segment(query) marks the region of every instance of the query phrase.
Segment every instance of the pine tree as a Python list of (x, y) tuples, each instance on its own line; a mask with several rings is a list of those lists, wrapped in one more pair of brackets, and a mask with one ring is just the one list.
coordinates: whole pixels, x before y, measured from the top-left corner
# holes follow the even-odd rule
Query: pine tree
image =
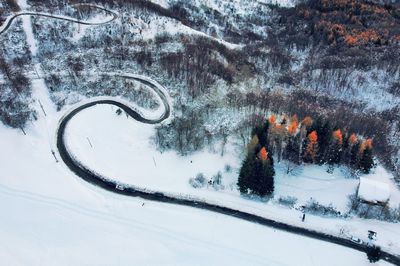
[(308, 116), (307, 115), (301, 122), (299, 138), (298, 145), (299, 143), (298, 154), (298, 161), (301, 162), (304, 151), (303, 153), (303, 148), (305, 144), (305, 137), (306, 139), (308, 129), (310, 128), (313, 122), (312, 118)]
[(243, 160), (242, 166), (240, 170), (238, 181), (238, 185), (239, 189), (242, 194), (248, 194), (250, 189), (251, 186), (252, 188), (251, 182), (252, 182), (255, 165), (255, 156), (252, 154), (248, 154), (244, 161)]
[(333, 131), (332, 136), (332, 140), (329, 151), (328, 158), (328, 162), (330, 165), (339, 164), (341, 160), (342, 155), (343, 141), (343, 136), (340, 129), (336, 129), (338, 130)]
[(288, 160), (296, 164), (298, 164), (300, 163), (298, 153), (299, 155), (299, 146), (298, 144), (300, 140), (300, 137), (298, 136), (294, 136), (289, 138), (285, 147), (284, 153), (283, 154), (283, 158), (286, 160)]
[(265, 147), (262, 147), (259, 152), (255, 153), (249, 153), (245, 160), (244, 160), (239, 174), (238, 185), (239, 189), (242, 194), (248, 194), (250, 193), (262, 196), (273, 193), (274, 189), (274, 182), (273, 178), (275, 174), (273, 167), (273, 161)]
[(261, 167), (256, 167), (260, 169), (260, 171), (258, 181), (259, 179), (259, 184), (257, 187), (253, 188), (253, 192), (258, 195), (261, 196), (270, 195), (273, 193), (274, 189), (274, 177), (275, 173), (272, 160), (269, 159), (265, 161), (259, 160), (259, 163), (261, 163)]
[[(350, 166), (355, 169), (358, 169), (359, 162), (359, 158), (360, 142), (356, 140), (356, 142), (350, 145)], [(351, 141), (350, 143), (352, 143)]]
[(373, 159), (372, 148), (368, 147), (366, 147), (362, 153), (359, 163), (359, 167), (362, 172), (366, 174), (368, 174), (370, 171), (375, 165)]
[(367, 246), (367, 248), (366, 252), (369, 262), (374, 263), (380, 260), (381, 256), (382, 256), (381, 252), (381, 248), (377, 246), (373, 245), (374, 246)]
[(326, 121), (321, 117), (320, 117), (315, 120), (309, 130), (309, 132), (313, 131), (317, 131), (316, 132), (318, 136), (318, 145), (319, 149), (318, 151), (318, 155), (315, 162), (321, 164), (326, 162), (328, 158), (327, 154), (328, 154), (329, 145), (331, 141), (331, 137), (332, 127), (329, 121), (330, 120)]
[(270, 124), (268, 120), (262, 124), (255, 127), (252, 131), (252, 136), (257, 135), (257, 136), (259, 140), (259, 144), (264, 147), (267, 146), (268, 140), (268, 134), (269, 126)]

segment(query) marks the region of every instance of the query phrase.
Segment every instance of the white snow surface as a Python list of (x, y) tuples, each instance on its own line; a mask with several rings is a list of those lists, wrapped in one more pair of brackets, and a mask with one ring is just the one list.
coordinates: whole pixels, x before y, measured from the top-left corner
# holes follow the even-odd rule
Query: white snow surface
[[(46, 112), (46, 117), (37, 103), (36, 107), (40, 118), (27, 128), (25, 137), (21, 132), (0, 125), (1, 168), (0, 177), (0, 208), (5, 215), (0, 219), (0, 256), (4, 265), (135, 265), (219, 265), (223, 264), (238, 265), (368, 265), (365, 254), (335, 245), (275, 230), (222, 215), (206, 211), (115, 195), (95, 187), (75, 176), (61, 163), (56, 163), (50, 151), (54, 148), (54, 133), (62, 113), (57, 113), (46, 92), (44, 84), (37, 83), (33, 92), (35, 98), (40, 100)], [(102, 114), (101, 109), (110, 110), (110, 106), (100, 105), (94, 109)], [(128, 119), (120, 115), (121, 126), (129, 124)], [(137, 167), (138, 172), (146, 172), (145, 165)], [(109, 125), (104, 124), (102, 130), (106, 130)], [(378, 265), (390, 265), (381, 261)], [(169, 172), (175, 172), (171, 166)], [(287, 256), (289, 250), (291, 255)]]
[(358, 191), (358, 196), (362, 199), (369, 202), (376, 203), (383, 203), (388, 201), (390, 197), (390, 188), (388, 184), (370, 179), (361, 177), (360, 179), (360, 183)]
[[(267, 203), (256, 200), (251, 200), (240, 197), (236, 184), (240, 163), (238, 147), (230, 143), (227, 147), (224, 155), (206, 150), (183, 157), (171, 151), (162, 153), (155, 150), (151, 138), (154, 134), (154, 126), (140, 123), (124, 115), (117, 116), (115, 107), (108, 105), (96, 105), (77, 114), (68, 124), (66, 130), (66, 144), (72, 155), (86, 166), (107, 178), (113, 179), (119, 182), (154, 191), (158, 191), (183, 197), (195, 197), (209, 202), (234, 208), (299, 226), (305, 227), (343, 237), (355, 236), (366, 241), (368, 230), (378, 231), (378, 243), (388, 250), (400, 253), (400, 225), (375, 220), (326, 218), (311, 215), (307, 215), (307, 223), (302, 223), (300, 219), (301, 212), (280, 206), (271, 201)], [(327, 174), (325, 167), (313, 166), (307, 166), (295, 175), (286, 175), (284, 170), (286, 166), (277, 164), (276, 188), (275, 197), (284, 196), (293, 196), (298, 198), (298, 204), (304, 204), (312, 198), (325, 205), (331, 204), (341, 211), (345, 211), (348, 200), (348, 195), (356, 193), (358, 179), (348, 179), (341, 173), (342, 169), (335, 169), (334, 174)], [(209, 179), (219, 171), (222, 172), (225, 189), (216, 191), (211, 187), (196, 189), (192, 188), (188, 182), (189, 178), (202, 171)], [(231, 165), (233, 169), (230, 173), (224, 172), (225, 164)], [(216, 145), (215, 150), (220, 151)]]
[[(0, 175), (0, 205), (3, 215), (0, 221), (0, 256), (4, 265), (165, 265), (332, 265), (369, 265), (365, 254), (339, 246), (291, 234), (211, 212), (116, 195), (95, 187), (75, 176), (61, 163), (56, 163), (51, 153), (55, 146), (54, 133), (59, 120), (63, 113), (57, 113), (42, 84), (38, 83), (33, 93), (35, 98), (40, 100), (46, 112), (46, 117), (37, 103), (39, 119), (26, 128), (27, 134), (0, 125), (1, 168)], [(100, 115), (105, 114), (112, 109), (106, 105), (101, 105), (87, 111), (93, 114), (98, 111), (97, 121), (101, 121)], [(114, 117), (114, 112), (109, 112), (120, 126), (134, 124), (147, 127), (123, 117)], [(146, 173), (146, 166), (132, 163), (138, 173)], [(128, 139), (126, 145), (137, 145), (140, 149), (140, 139)], [(179, 167), (171, 165), (167, 173), (179, 172)], [(108, 132), (109, 126), (105, 120), (101, 131)], [(96, 149), (102, 144), (94, 141)], [(87, 123), (82, 129), (93, 126)], [(390, 265), (383, 262), (374, 265)]]
[(364, 176), (364, 179), (372, 180), (378, 182), (386, 184), (387, 187), (389, 187), (389, 191), (390, 197), (389, 202), (391, 206), (400, 206), (400, 194), (398, 191), (393, 175), (389, 173), (380, 165), (379, 164), (376, 168), (372, 170), (370, 174)]

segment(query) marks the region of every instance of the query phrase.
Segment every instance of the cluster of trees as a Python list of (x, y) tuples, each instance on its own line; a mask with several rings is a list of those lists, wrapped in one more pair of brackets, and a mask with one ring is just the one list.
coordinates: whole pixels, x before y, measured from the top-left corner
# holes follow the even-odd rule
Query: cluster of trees
[(5, 82), (0, 84), (0, 121), (9, 126), (16, 128), (21, 128), (22, 130), (26, 123), (34, 113), (29, 106), (31, 91), (31, 86), (28, 78), (21, 71), (23, 64), (27, 62), (30, 59), (22, 57), (14, 58), (11, 63), (7, 62), (3, 55), (0, 52), (0, 73), (3, 77)]
[[(278, 160), (284, 159), (296, 164), (307, 163), (328, 164), (332, 170), (334, 165), (345, 164), (357, 171), (364, 173), (368, 173), (374, 165), (373, 154), (373, 142), (371, 138), (363, 139), (355, 134), (344, 131), (333, 124), (330, 120), (319, 117), (315, 120), (308, 116), (299, 122), (297, 115), (290, 117), (282, 116), (281, 121), (278, 122), (275, 115), (271, 115), (265, 123), (269, 124), (269, 130), (267, 136), (267, 143), (271, 150), (276, 156)], [(290, 165), (287, 170), (290, 171)]]
[(13, 12), (17, 12), (21, 10), (16, 0), (6, 0), (5, 3)]
[(364, 173), (369, 173), (374, 164), (373, 155), (373, 146), (372, 139), (363, 139), (355, 134), (348, 133), (333, 125), (331, 122), (320, 117), (315, 120), (307, 116), (300, 122), (296, 114), (289, 118), (283, 115), (279, 122), (275, 115), (271, 115), (268, 119), (261, 118), (261, 122), (252, 130), (252, 138), (248, 146), (247, 155), (243, 163), (240, 171), (238, 185), (242, 194), (251, 193), (263, 196), (272, 193), (274, 188), (273, 183), (274, 172), (272, 154), (279, 162), (283, 159), (287, 161), (287, 173), (291, 172), (295, 166), (304, 163), (325, 164), (329, 165), (328, 170), (332, 170), (335, 165), (345, 164), (357, 171)]
[(388, 4), (384, 5), (360, 0), (334, 0), (330, 1), (322, 0), (309, 0), (303, 5), (298, 5), (299, 14), (308, 21), (313, 20), (314, 30), (322, 35), (323, 39), (330, 44), (336, 44), (343, 41), (348, 45), (364, 45), (368, 44), (387, 45), (395, 39), (400, 31), (393, 26), (399, 23), (397, 19), (400, 11), (398, 7)]
[(228, 49), (223, 45), (212, 39), (205, 37), (182, 36), (179, 41), (183, 43), (184, 50), (174, 53), (164, 54), (160, 56), (160, 65), (167, 70), (168, 75), (181, 80), (185, 82), (187, 86), (189, 95), (194, 98), (204, 95), (217, 79), (222, 79), (231, 85), (238, 78), (242, 76), (252, 76), (254, 73), (254, 65), (250, 63), (242, 52)]

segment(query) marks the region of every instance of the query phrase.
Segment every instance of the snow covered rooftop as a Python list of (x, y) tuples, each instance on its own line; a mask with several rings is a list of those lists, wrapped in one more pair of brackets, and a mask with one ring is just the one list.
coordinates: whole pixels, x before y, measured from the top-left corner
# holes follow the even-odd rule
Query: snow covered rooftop
[(364, 178), (360, 178), (360, 184), (359, 188), (358, 193), (359, 198), (366, 201), (374, 203), (382, 202), (386, 202), (389, 200), (390, 196), (390, 189), (389, 184), (378, 181), (363, 177)]

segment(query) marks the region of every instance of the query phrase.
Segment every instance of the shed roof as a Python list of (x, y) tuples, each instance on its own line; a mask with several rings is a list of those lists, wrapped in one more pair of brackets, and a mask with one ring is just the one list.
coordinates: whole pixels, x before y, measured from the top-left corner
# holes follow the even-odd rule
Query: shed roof
[(366, 201), (375, 203), (382, 202), (386, 202), (389, 200), (390, 196), (390, 188), (388, 184), (383, 182), (381, 182), (367, 178), (363, 177), (360, 178), (360, 183), (358, 193), (359, 198)]

